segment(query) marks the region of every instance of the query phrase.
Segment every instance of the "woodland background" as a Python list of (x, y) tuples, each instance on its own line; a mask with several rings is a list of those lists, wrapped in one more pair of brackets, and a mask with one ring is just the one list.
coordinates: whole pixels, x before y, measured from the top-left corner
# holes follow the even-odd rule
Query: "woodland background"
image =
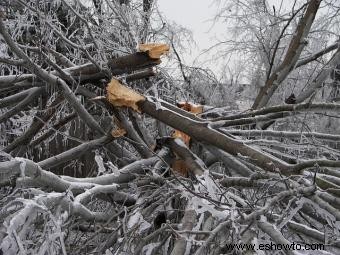
[[(225, 24), (225, 33), (233, 36), (211, 47), (206, 53), (212, 65), (219, 63), (224, 71), (218, 75), (198, 63), (194, 66), (186, 66), (182, 58), (193, 44), (190, 31), (180, 25), (167, 20), (157, 9), (157, 0), (0, 0), (0, 254), (268, 254), (340, 254), (340, 211), (339, 90), (340, 82), (339, 19), (340, 3), (335, 0), (282, 1), (279, 9), (266, 0), (217, 0), (219, 11), (213, 19)], [(275, 251), (261, 251), (230, 249), (230, 244), (268, 244), (272, 243), (289, 245), (293, 243), (324, 244), (325, 250)]]

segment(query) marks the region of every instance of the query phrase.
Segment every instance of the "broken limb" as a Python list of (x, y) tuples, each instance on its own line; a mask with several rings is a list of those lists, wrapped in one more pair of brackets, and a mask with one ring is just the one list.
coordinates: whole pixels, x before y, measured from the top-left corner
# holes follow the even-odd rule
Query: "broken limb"
[[(198, 121), (191, 118), (188, 118), (163, 106), (159, 107), (160, 103), (157, 99), (150, 97), (145, 97), (132, 90), (116, 81), (114, 83), (110, 83), (108, 87), (108, 101), (117, 106), (122, 106), (131, 108), (138, 112), (145, 113), (166, 124), (187, 134), (197, 141), (212, 145), (234, 156), (242, 156), (255, 165), (269, 172), (280, 172), (285, 175), (300, 173), (303, 170), (315, 166), (315, 164), (319, 164), (319, 166), (336, 167), (340, 166), (340, 162), (329, 160), (319, 160), (307, 161), (296, 164), (290, 164), (271, 155), (260, 150), (247, 145), (241, 141), (226, 135), (210, 127), (209, 121)], [(325, 106), (316, 104), (316, 108), (323, 107)], [(306, 105), (301, 105), (301, 109), (306, 109)], [(287, 107), (292, 107), (293, 110), (295, 106), (287, 105)]]
[(136, 160), (136, 161), (124, 167), (119, 171), (119, 175), (114, 174), (110, 174), (94, 177), (82, 178), (78, 178), (66, 176), (62, 176), (62, 179), (72, 182), (79, 182), (92, 183), (104, 185), (115, 183), (119, 184), (126, 183), (130, 182), (138, 177), (138, 175), (143, 175), (153, 166), (158, 162), (166, 159), (168, 154), (169, 154), (168, 150), (161, 150), (158, 154), (154, 156), (147, 159)]
[(177, 138), (176, 139), (168, 137), (164, 137), (159, 139), (163, 145), (168, 146), (176, 155), (182, 159), (184, 164), (190, 171), (196, 175), (202, 175), (205, 171), (209, 171), (208, 170), (203, 161), (198, 157), (185, 145), (183, 141)]
[(87, 204), (91, 198), (91, 196), (95, 196), (109, 193), (112, 200), (121, 204), (131, 205), (135, 203), (135, 199), (125, 193), (118, 191), (119, 186), (113, 183), (105, 185), (91, 183), (89, 182), (72, 182), (65, 180), (58, 176), (48, 171), (43, 170), (40, 166), (32, 161), (20, 158), (21, 159), (15, 158), (14, 160), (7, 162), (0, 163), (0, 173), (4, 178), (2, 182), (14, 175), (19, 176), (17, 182), (17, 186), (22, 188), (31, 187), (47, 187), (57, 192), (65, 192), (70, 189), (74, 195), (78, 195), (74, 201), (83, 204)]

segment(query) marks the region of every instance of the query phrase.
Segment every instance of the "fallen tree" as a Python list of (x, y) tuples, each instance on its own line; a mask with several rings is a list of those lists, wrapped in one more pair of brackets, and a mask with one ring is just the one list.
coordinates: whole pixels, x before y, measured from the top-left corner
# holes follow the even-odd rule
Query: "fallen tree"
[[(318, 254), (339, 254), (340, 167), (339, 136), (331, 133), (293, 129), (288, 125), (300, 120), (317, 122), (320, 115), (329, 118), (338, 117), (340, 105), (334, 102), (313, 102), (310, 93), (332, 74), (327, 68), (336, 66), (338, 50), (321, 72), (320, 79), (311, 80), (306, 89), (294, 104), (278, 104), (266, 106), (273, 94), (296, 68), (301, 68), (325, 54), (336, 50), (337, 44), (300, 59), (301, 54), (306, 46), (297, 43), (308, 36), (320, 1), (311, 1), (299, 7), (289, 21), (300, 19), (283, 62), (274, 69), (274, 54), (267, 82), (256, 98), (253, 109), (231, 112), (219, 107), (173, 102), (174, 92), (169, 89), (170, 80), (162, 67), (156, 72), (153, 68), (160, 64), (162, 55), (170, 54), (168, 44), (144, 43), (136, 44), (136, 38), (144, 38), (148, 35), (152, 1), (143, 1), (142, 6), (128, 1), (94, 1), (95, 16), (79, 2), (59, 1), (18, 1), (8, 3), (0, 18), (0, 44), (6, 50), (1, 54), (0, 99), (1, 145), (0, 159), (0, 252), (10, 254), (215, 254), (248, 252), (254, 255), (261, 245), (280, 244), (286, 254), (297, 254), (288, 246), (301, 245), (319, 245)], [(18, 32), (12, 24), (19, 25), (15, 15), (28, 22), (30, 29)], [(184, 65), (179, 63), (185, 85), (192, 86)], [(143, 27), (143, 31), (135, 30), (134, 22)], [(155, 29), (153, 37), (162, 36)], [(235, 244), (249, 245), (238, 249)], [(174, 58), (181, 61), (177, 50)], [(38, 34), (43, 38), (38, 41), (34, 34)], [(284, 27), (282, 34), (288, 36)], [(174, 166), (180, 161), (180, 168)]]

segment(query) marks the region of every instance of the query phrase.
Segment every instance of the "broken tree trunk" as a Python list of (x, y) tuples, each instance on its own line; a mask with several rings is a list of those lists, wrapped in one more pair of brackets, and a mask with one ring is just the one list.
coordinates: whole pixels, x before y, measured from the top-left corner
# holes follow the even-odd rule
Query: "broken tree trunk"
[(151, 97), (146, 97), (123, 85), (113, 79), (107, 88), (107, 100), (115, 106), (122, 106), (131, 108), (140, 113), (145, 113), (166, 124), (173, 128), (183, 132), (192, 138), (204, 144), (212, 145), (234, 156), (238, 156), (267, 171), (272, 172), (279, 172), (285, 175), (298, 174), (304, 169), (311, 168), (317, 165), (321, 167), (340, 167), (340, 161), (319, 159), (302, 161), (296, 164), (290, 164), (270, 154), (248, 145), (242, 141), (220, 131), (213, 124), (214, 122), (204, 120), (188, 112), (178, 108), (162, 100)]
[[(204, 173), (202, 171), (198, 171), (196, 166), (192, 170), (192, 166), (195, 166), (195, 164), (191, 164), (192, 161), (190, 161), (191, 156), (187, 157), (184, 158), (172, 149), (175, 153), (176, 155), (176, 159), (173, 163), (172, 166), (173, 170), (179, 173), (184, 176), (188, 176), (189, 172), (189, 168), (190, 169), (195, 173), (197, 173), (197, 170), (200, 174)], [(179, 108), (194, 114), (198, 114), (203, 112), (203, 106), (194, 104), (189, 102), (180, 102), (176, 104)], [(175, 129), (172, 135), (173, 138), (177, 138), (184, 142), (184, 146), (191, 147), (191, 137), (184, 133), (179, 130)]]
[(169, 103), (164, 103), (160, 100), (153, 98), (147, 98), (121, 84), (116, 80), (113, 79), (109, 84), (107, 88), (107, 98), (109, 102), (115, 106), (122, 106), (129, 107), (140, 113), (145, 113), (176, 129), (181, 131), (200, 142), (212, 145), (235, 156), (239, 156), (247, 158), (256, 165), (264, 169), (264, 170), (273, 172), (280, 171), (284, 174), (289, 174), (294, 171), (293, 167), (285, 162), (261, 151), (251, 147), (214, 129), (209, 126), (210, 123), (206, 121), (199, 121), (197, 117), (193, 114), (193, 118), (186, 117), (174, 111), (176, 107), (171, 110), (164, 106)]
[[(154, 71), (147, 68), (153, 67), (161, 63), (160, 57), (165, 54), (167, 54), (169, 50), (169, 46), (165, 44), (142, 44), (137, 52), (116, 58), (109, 59), (106, 64), (112, 75), (119, 75), (139, 70), (143, 70), (143, 71), (127, 76), (125, 80), (130, 81), (147, 77), (154, 75)], [(61, 70), (73, 79), (82, 83), (107, 77), (108, 73), (103, 70), (99, 70), (93, 63), (85, 63), (87, 64), (69, 67)], [(19, 77), (16, 75), (0, 76), (0, 89), (8, 88), (16, 84), (20, 87), (27, 88), (25, 87), (31, 88), (32, 82), (36, 80), (36, 75), (32, 74), (26, 74)], [(51, 74), (60, 77), (60, 74), (56, 71), (52, 71)]]

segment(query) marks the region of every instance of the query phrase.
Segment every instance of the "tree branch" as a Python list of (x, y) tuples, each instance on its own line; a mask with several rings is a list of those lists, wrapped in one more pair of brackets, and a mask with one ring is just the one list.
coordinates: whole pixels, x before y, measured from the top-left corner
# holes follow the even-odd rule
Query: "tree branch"
[(306, 44), (305, 41), (308, 35), (316, 14), (319, 8), (321, 1), (319, 0), (311, 0), (308, 5), (307, 9), (304, 15), (300, 20), (293, 37), (291, 41), (284, 59), (278, 68), (271, 75), (264, 86), (262, 87), (253, 104), (252, 109), (256, 109), (265, 106), (278, 87), (282, 82), (294, 68)]

